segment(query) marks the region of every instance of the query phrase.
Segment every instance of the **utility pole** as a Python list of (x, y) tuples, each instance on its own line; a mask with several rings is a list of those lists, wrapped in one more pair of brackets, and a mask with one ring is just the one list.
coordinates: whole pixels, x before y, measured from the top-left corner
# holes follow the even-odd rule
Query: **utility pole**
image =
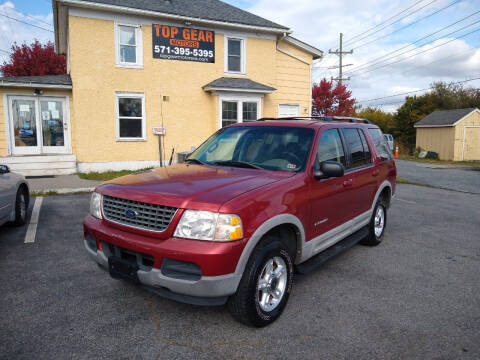
[(341, 84), (343, 80), (350, 80), (350, 77), (346, 78), (343, 78), (343, 57), (344, 54), (352, 54), (354, 50), (347, 51), (343, 51), (343, 33), (340, 33), (340, 38), (339, 49), (335, 51), (329, 50), (329, 54), (334, 54), (339, 56), (339, 67), (338, 65), (339, 70), (339, 74), (338, 78), (333, 78), (331, 79), (337, 81)]

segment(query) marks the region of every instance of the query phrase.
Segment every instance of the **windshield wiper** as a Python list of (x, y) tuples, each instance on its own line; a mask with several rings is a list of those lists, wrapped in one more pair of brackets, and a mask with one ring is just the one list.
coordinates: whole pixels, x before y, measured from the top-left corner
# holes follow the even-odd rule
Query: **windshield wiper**
[(189, 158), (184, 161), (186, 162), (191, 162), (197, 164), (203, 165), (207, 165), (206, 163), (200, 160), (193, 158)]
[(246, 168), (263, 169), (262, 167), (246, 162), (229, 160), (230, 161), (215, 161), (214, 164), (224, 166), (229, 166)]

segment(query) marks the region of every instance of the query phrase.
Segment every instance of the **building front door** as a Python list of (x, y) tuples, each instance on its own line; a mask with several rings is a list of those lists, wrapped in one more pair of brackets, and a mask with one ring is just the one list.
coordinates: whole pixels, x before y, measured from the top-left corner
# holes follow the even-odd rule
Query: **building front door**
[(71, 152), (70, 145), (69, 121), (66, 103), (66, 98), (62, 97), (38, 96), (8, 96), (9, 110), (9, 124), (12, 155), (66, 154)]

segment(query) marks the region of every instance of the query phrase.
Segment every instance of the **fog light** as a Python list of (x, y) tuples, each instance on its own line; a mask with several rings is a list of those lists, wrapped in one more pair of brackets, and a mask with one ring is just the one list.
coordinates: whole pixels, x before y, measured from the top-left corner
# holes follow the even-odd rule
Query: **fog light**
[(88, 234), (86, 238), (87, 244), (90, 249), (95, 252), (97, 251), (97, 246), (95, 238), (92, 235)]

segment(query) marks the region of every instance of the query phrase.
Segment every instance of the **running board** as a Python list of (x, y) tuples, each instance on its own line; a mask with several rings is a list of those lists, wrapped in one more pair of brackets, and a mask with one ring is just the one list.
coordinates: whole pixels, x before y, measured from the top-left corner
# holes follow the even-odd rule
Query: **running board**
[(368, 236), (368, 229), (366, 226), (320, 253), (316, 255), (310, 259), (296, 266), (297, 273), (306, 274), (311, 272), (332, 258), (345, 251), (349, 249)]

